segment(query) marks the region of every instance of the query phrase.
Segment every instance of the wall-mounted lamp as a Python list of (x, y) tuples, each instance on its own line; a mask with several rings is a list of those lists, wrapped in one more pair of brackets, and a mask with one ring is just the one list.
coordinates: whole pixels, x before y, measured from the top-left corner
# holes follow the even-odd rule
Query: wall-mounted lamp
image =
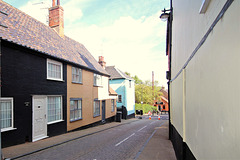
[[(161, 11), (164, 12), (160, 15), (160, 19), (163, 21), (169, 20), (168, 19), (170, 15), (171, 9), (167, 9), (167, 10), (164, 8), (165, 9)], [(166, 11), (168, 11), (170, 12), (166, 13)]]

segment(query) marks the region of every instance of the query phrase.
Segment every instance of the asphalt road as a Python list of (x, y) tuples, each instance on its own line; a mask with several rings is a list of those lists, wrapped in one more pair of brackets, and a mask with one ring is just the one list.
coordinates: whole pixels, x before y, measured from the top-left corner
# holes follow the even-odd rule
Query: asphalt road
[(167, 119), (168, 119), (168, 115), (161, 115), (161, 120), (158, 120), (158, 116), (152, 116), (150, 121), (147, 116), (143, 116), (143, 118), (128, 124), (117, 127), (92, 135), (54, 147), (31, 155), (20, 158), (18, 159), (27, 160), (88, 160), (118, 160), (137, 159), (149, 139), (153, 133), (156, 127), (162, 126)]

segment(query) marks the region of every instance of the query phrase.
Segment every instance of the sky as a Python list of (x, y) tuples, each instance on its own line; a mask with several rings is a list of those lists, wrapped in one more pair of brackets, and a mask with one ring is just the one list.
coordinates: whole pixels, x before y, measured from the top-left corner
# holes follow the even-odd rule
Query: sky
[[(103, 56), (107, 66), (115, 66), (122, 71), (130, 73), (132, 77), (136, 75), (143, 81), (152, 80), (152, 71), (154, 71), (154, 79), (158, 81), (160, 86), (167, 86), (166, 73), (168, 65), (168, 62), (166, 54), (166, 22), (161, 21), (159, 18), (164, 8), (169, 9), (169, 0), (60, 0), (60, 4), (64, 9), (64, 34), (69, 37), (83, 44), (95, 58), (98, 62), (98, 56)], [(2, 0), (8, 3), (47, 25), (48, 23), (48, 9), (52, 4), (52, 0)]]

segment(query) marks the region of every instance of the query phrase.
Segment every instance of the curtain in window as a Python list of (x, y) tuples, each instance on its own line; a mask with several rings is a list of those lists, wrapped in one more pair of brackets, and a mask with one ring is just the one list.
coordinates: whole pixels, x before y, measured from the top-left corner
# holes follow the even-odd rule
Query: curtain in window
[(61, 97), (59, 96), (57, 97), (48, 97), (48, 122), (52, 122), (54, 121), (61, 120), (62, 118), (62, 112), (61, 105), (62, 107), (61, 102)]
[(81, 69), (73, 67), (72, 68), (72, 81), (74, 82), (81, 83), (82, 81), (82, 73)]
[(82, 118), (82, 105), (81, 100), (71, 100), (70, 103), (70, 121), (78, 120)]
[(114, 111), (114, 100), (112, 99), (111, 101), (112, 111)]
[(100, 115), (100, 101), (94, 101), (94, 116), (96, 116)]
[(62, 79), (61, 78), (61, 66), (59, 65), (48, 62), (48, 76), (52, 78)]
[(12, 105), (11, 103), (13, 102), (9, 101), (6, 101), (2, 100), (1, 103), (1, 129), (6, 128), (13, 127), (12, 124)]
[(97, 74), (94, 74), (94, 85), (97, 85)]

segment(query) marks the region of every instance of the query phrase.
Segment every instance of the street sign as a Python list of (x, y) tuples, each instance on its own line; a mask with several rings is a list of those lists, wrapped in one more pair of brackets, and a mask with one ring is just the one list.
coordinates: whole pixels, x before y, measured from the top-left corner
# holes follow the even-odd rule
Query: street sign
[(149, 111), (148, 114), (150, 117), (152, 115), (151, 111)]

